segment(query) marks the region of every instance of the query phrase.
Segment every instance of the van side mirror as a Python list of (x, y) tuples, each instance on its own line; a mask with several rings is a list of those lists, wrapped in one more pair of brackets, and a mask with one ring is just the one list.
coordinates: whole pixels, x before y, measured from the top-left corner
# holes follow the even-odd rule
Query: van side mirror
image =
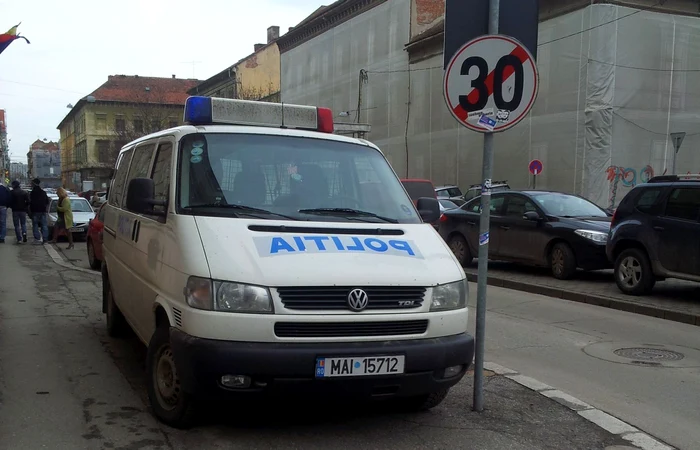
[(439, 220), (441, 214), (440, 211), (440, 205), (437, 199), (429, 197), (425, 197), (417, 199), (417, 208), (419, 213), (421, 217), (425, 223), (433, 223)]
[(126, 208), (134, 213), (155, 216), (166, 216), (166, 212), (162, 211), (154, 211), (153, 206), (166, 206), (168, 202), (160, 200), (155, 200), (155, 186), (153, 180), (149, 178), (135, 178), (130, 181), (127, 189)]
[(541, 216), (535, 211), (528, 211), (524, 213), (523, 218), (524, 220), (533, 221), (537, 221), (541, 220)]

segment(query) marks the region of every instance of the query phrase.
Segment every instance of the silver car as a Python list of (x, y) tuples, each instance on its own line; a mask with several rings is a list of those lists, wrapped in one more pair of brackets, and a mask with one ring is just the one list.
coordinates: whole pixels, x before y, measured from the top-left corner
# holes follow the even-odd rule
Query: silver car
[[(87, 234), (89, 221), (95, 217), (95, 213), (88, 200), (77, 196), (69, 196), (70, 201), (73, 214), (73, 227), (70, 228), (70, 232), (80, 237), (84, 238)], [(50, 202), (48, 218), (48, 224), (51, 236), (53, 233), (53, 229), (58, 218), (57, 211), (57, 207), (58, 197), (54, 195), (49, 195)]]

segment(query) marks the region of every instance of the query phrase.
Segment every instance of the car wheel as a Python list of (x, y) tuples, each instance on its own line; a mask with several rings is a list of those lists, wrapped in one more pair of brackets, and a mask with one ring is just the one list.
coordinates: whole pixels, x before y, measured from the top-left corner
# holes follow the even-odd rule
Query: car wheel
[(108, 283), (104, 292), (106, 305), (106, 322), (108, 335), (111, 337), (121, 337), (125, 335), (129, 328), (129, 326), (114, 300), (111, 285)]
[(87, 241), (87, 247), (88, 259), (90, 267), (94, 270), (101, 270), (101, 261), (95, 257), (95, 251), (93, 241), (89, 239)]
[(398, 400), (398, 405), (401, 410), (409, 412), (418, 411), (425, 411), (433, 408), (439, 405), (447, 396), (449, 392), (449, 389), (444, 389), (439, 391), (424, 395), (403, 398)]
[(615, 262), (614, 269), (615, 280), (618, 287), (623, 293), (631, 295), (645, 295), (651, 292), (656, 281), (651, 266), (648, 256), (643, 250), (635, 248), (630, 248), (620, 253)]
[(448, 245), (459, 262), (462, 266), (466, 266), (472, 262), (473, 258), (467, 242), (463, 236), (459, 234), (454, 234), (449, 239)]
[(148, 345), (147, 362), (147, 387), (150, 404), (157, 419), (170, 426), (181, 429), (188, 428), (194, 423), (195, 413), (195, 403), (191, 395), (183, 391), (177, 372), (172, 348), (169, 339), (169, 325), (159, 326), (154, 333)]
[(561, 242), (553, 246), (550, 255), (550, 261), (552, 273), (555, 278), (564, 280), (569, 279), (573, 276), (576, 270), (576, 259), (573, 251), (568, 244)]

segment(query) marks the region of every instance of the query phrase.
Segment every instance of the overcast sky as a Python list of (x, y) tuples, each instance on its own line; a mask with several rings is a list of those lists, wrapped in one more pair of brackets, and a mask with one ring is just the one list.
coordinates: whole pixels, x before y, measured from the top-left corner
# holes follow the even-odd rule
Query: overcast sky
[(100, 0), (0, 0), (0, 34), (21, 21), (19, 32), (30, 40), (30, 46), (22, 40), (14, 41), (0, 56), (0, 110), (5, 108), (12, 161), (26, 162), (26, 154), (31, 143), (38, 138), (59, 141), (59, 133), (56, 127), (69, 111), (66, 105), (73, 104), (105, 82), (109, 74), (118, 74), (167, 77), (176, 74), (178, 78), (192, 78), (194, 60), (194, 76), (199, 79), (206, 79), (251, 53), (255, 43), (266, 43), (266, 29), (273, 25), (280, 26), (282, 34), (329, 0), (189, 0), (125, 0), (107, 2)]

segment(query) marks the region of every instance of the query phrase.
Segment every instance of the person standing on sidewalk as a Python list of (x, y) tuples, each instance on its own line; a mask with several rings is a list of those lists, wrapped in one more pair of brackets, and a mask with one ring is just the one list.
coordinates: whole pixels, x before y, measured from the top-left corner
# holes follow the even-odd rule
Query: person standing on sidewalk
[(74, 247), (72, 234), (70, 229), (73, 225), (73, 217), (71, 203), (66, 190), (62, 187), (57, 189), (58, 200), (57, 207), (57, 213), (58, 217), (54, 229), (54, 235), (51, 243), (57, 243), (58, 236), (59, 232), (64, 231), (66, 232), (69, 243), (67, 249), (71, 249)]
[(17, 239), (17, 243), (27, 243), (27, 238), (26, 221), (29, 203), (29, 195), (25, 191), (21, 189), (19, 181), (16, 180), (12, 182), (12, 187), (13, 187), (10, 207), (12, 211), (13, 222)]
[(49, 239), (48, 226), (48, 213), (47, 213), (50, 202), (47, 194), (40, 186), (41, 181), (38, 177), (31, 181), (33, 187), (30, 193), (30, 208), (32, 220), (33, 235), (35, 240), (33, 244), (38, 244), (47, 243)]
[(6, 228), (7, 213), (7, 209), (10, 205), (11, 201), (11, 194), (9, 190), (2, 184), (0, 184), (0, 244), (5, 242), (7, 227)]

